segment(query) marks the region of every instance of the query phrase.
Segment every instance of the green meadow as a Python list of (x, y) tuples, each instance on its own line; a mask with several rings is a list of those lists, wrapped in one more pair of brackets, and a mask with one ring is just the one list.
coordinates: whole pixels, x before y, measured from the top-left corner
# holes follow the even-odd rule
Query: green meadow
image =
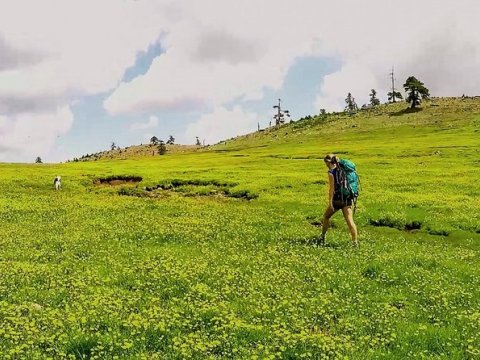
[[(405, 103), (385, 105), (353, 115), (337, 114), (310, 118), (187, 152), (119, 160), (105, 160), (59, 164), (0, 164), (0, 354), (2, 359), (435, 359), (480, 359), (480, 99), (434, 99), (415, 112), (404, 111)], [(336, 214), (324, 248), (313, 245), (327, 201), (327, 170), (322, 159), (329, 152), (356, 162), (361, 181), (361, 192), (355, 217), (359, 232), (360, 248), (351, 248), (349, 234), (341, 214)], [(53, 191), (53, 177), (61, 174), (63, 191)]]

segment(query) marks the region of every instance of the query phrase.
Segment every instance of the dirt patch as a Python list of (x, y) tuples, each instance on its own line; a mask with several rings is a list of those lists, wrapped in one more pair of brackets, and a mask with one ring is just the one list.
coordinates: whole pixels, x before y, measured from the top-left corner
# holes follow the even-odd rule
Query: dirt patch
[(381, 217), (383, 218), (375, 219), (369, 219), (368, 223), (373, 226), (378, 227), (382, 227), (399, 228), (399, 224), (397, 221), (387, 218)]
[(426, 232), (431, 235), (442, 236), (449, 236), (449, 232), (445, 230), (438, 230), (430, 229)]
[(418, 221), (411, 221), (413, 222), (406, 223), (404, 227), (404, 229), (408, 231), (419, 230), (422, 228), (422, 222)]
[(233, 187), (237, 185), (237, 183), (231, 182), (225, 182), (214, 180), (192, 179), (185, 180), (181, 179), (173, 179), (175, 180), (167, 181), (163, 182), (157, 185), (151, 186), (145, 188), (146, 191), (152, 191), (160, 189), (163, 190), (170, 190), (188, 186), (199, 187), (203, 186), (204, 187), (210, 186), (218, 188), (229, 188)]
[(254, 193), (249, 190), (241, 189), (232, 189), (239, 184), (235, 183), (215, 180), (191, 179), (187, 180), (179, 179), (173, 179), (175, 180), (168, 181), (152, 186), (148, 186), (143, 189), (136, 188), (135, 191), (122, 188), (118, 193), (121, 195), (143, 197), (162, 197), (162, 193), (165, 194), (168, 192), (173, 193), (177, 193), (186, 197), (193, 197), (202, 196), (236, 198), (246, 200), (252, 200), (258, 198), (258, 194)]
[(113, 175), (108, 177), (98, 178), (94, 180), (94, 185), (103, 185), (116, 186), (128, 184), (135, 184), (140, 182), (143, 180), (142, 177), (138, 176), (124, 175)]
[(387, 217), (382, 217), (378, 219), (369, 219), (368, 224), (377, 227), (385, 227), (394, 228), (400, 230), (410, 231), (421, 230), (423, 225), (421, 221), (414, 220), (414, 221), (403, 223), (398, 219), (394, 219)]

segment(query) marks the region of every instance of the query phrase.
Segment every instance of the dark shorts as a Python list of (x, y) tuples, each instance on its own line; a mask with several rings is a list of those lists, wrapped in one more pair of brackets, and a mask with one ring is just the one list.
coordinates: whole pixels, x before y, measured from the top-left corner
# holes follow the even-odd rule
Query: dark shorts
[(335, 210), (339, 210), (345, 208), (343, 207), (352, 206), (353, 204), (353, 200), (355, 199), (351, 198), (343, 199), (343, 200), (340, 198), (334, 198), (333, 201), (333, 206)]

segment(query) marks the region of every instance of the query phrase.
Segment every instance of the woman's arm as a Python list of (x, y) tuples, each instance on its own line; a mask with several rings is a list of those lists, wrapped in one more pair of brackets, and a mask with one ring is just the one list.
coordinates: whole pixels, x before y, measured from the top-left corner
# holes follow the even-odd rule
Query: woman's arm
[(334, 178), (332, 174), (330, 173), (328, 173), (329, 181), (329, 205), (332, 209), (333, 208), (333, 204), (334, 190)]

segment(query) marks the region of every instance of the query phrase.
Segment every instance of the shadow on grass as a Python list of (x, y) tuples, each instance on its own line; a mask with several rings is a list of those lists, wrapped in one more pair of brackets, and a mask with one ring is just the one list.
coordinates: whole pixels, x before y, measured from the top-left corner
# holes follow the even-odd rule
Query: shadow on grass
[(291, 239), (290, 242), (303, 245), (311, 246), (317, 248), (322, 248), (337, 249), (341, 247), (338, 243), (334, 242), (330, 242), (326, 241), (327, 242), (323, 245), (319, 245), (319, 240), (320, 234), (317, 236), (313, 236), (305, 238)]
[(97, 339), (93, 337), (82, 336), (78, 338), (71, 339), (67, 345), (66, 351), (67, 355), (69, 355), (75, 359), (90, 359), (92, 355), (92, 350), (97, 344)]
[(423, 109), (418, 107), (416, 108), (409, 108), (403, 109), (399, 111), (395, 112), (391, 112), (387, 115), (396, 117), (397, 116), (402, 116), (408, 114), (416, 113), (422, 111)]
[[(309, 221), (310, 225), (320, 228), (322, 228), (322, 220), (316, 220), (308, 218), (306, 219)], [(330, 219), (330, 228), (337, 228), (337, 226), (334, 220), (332, 219)]]

